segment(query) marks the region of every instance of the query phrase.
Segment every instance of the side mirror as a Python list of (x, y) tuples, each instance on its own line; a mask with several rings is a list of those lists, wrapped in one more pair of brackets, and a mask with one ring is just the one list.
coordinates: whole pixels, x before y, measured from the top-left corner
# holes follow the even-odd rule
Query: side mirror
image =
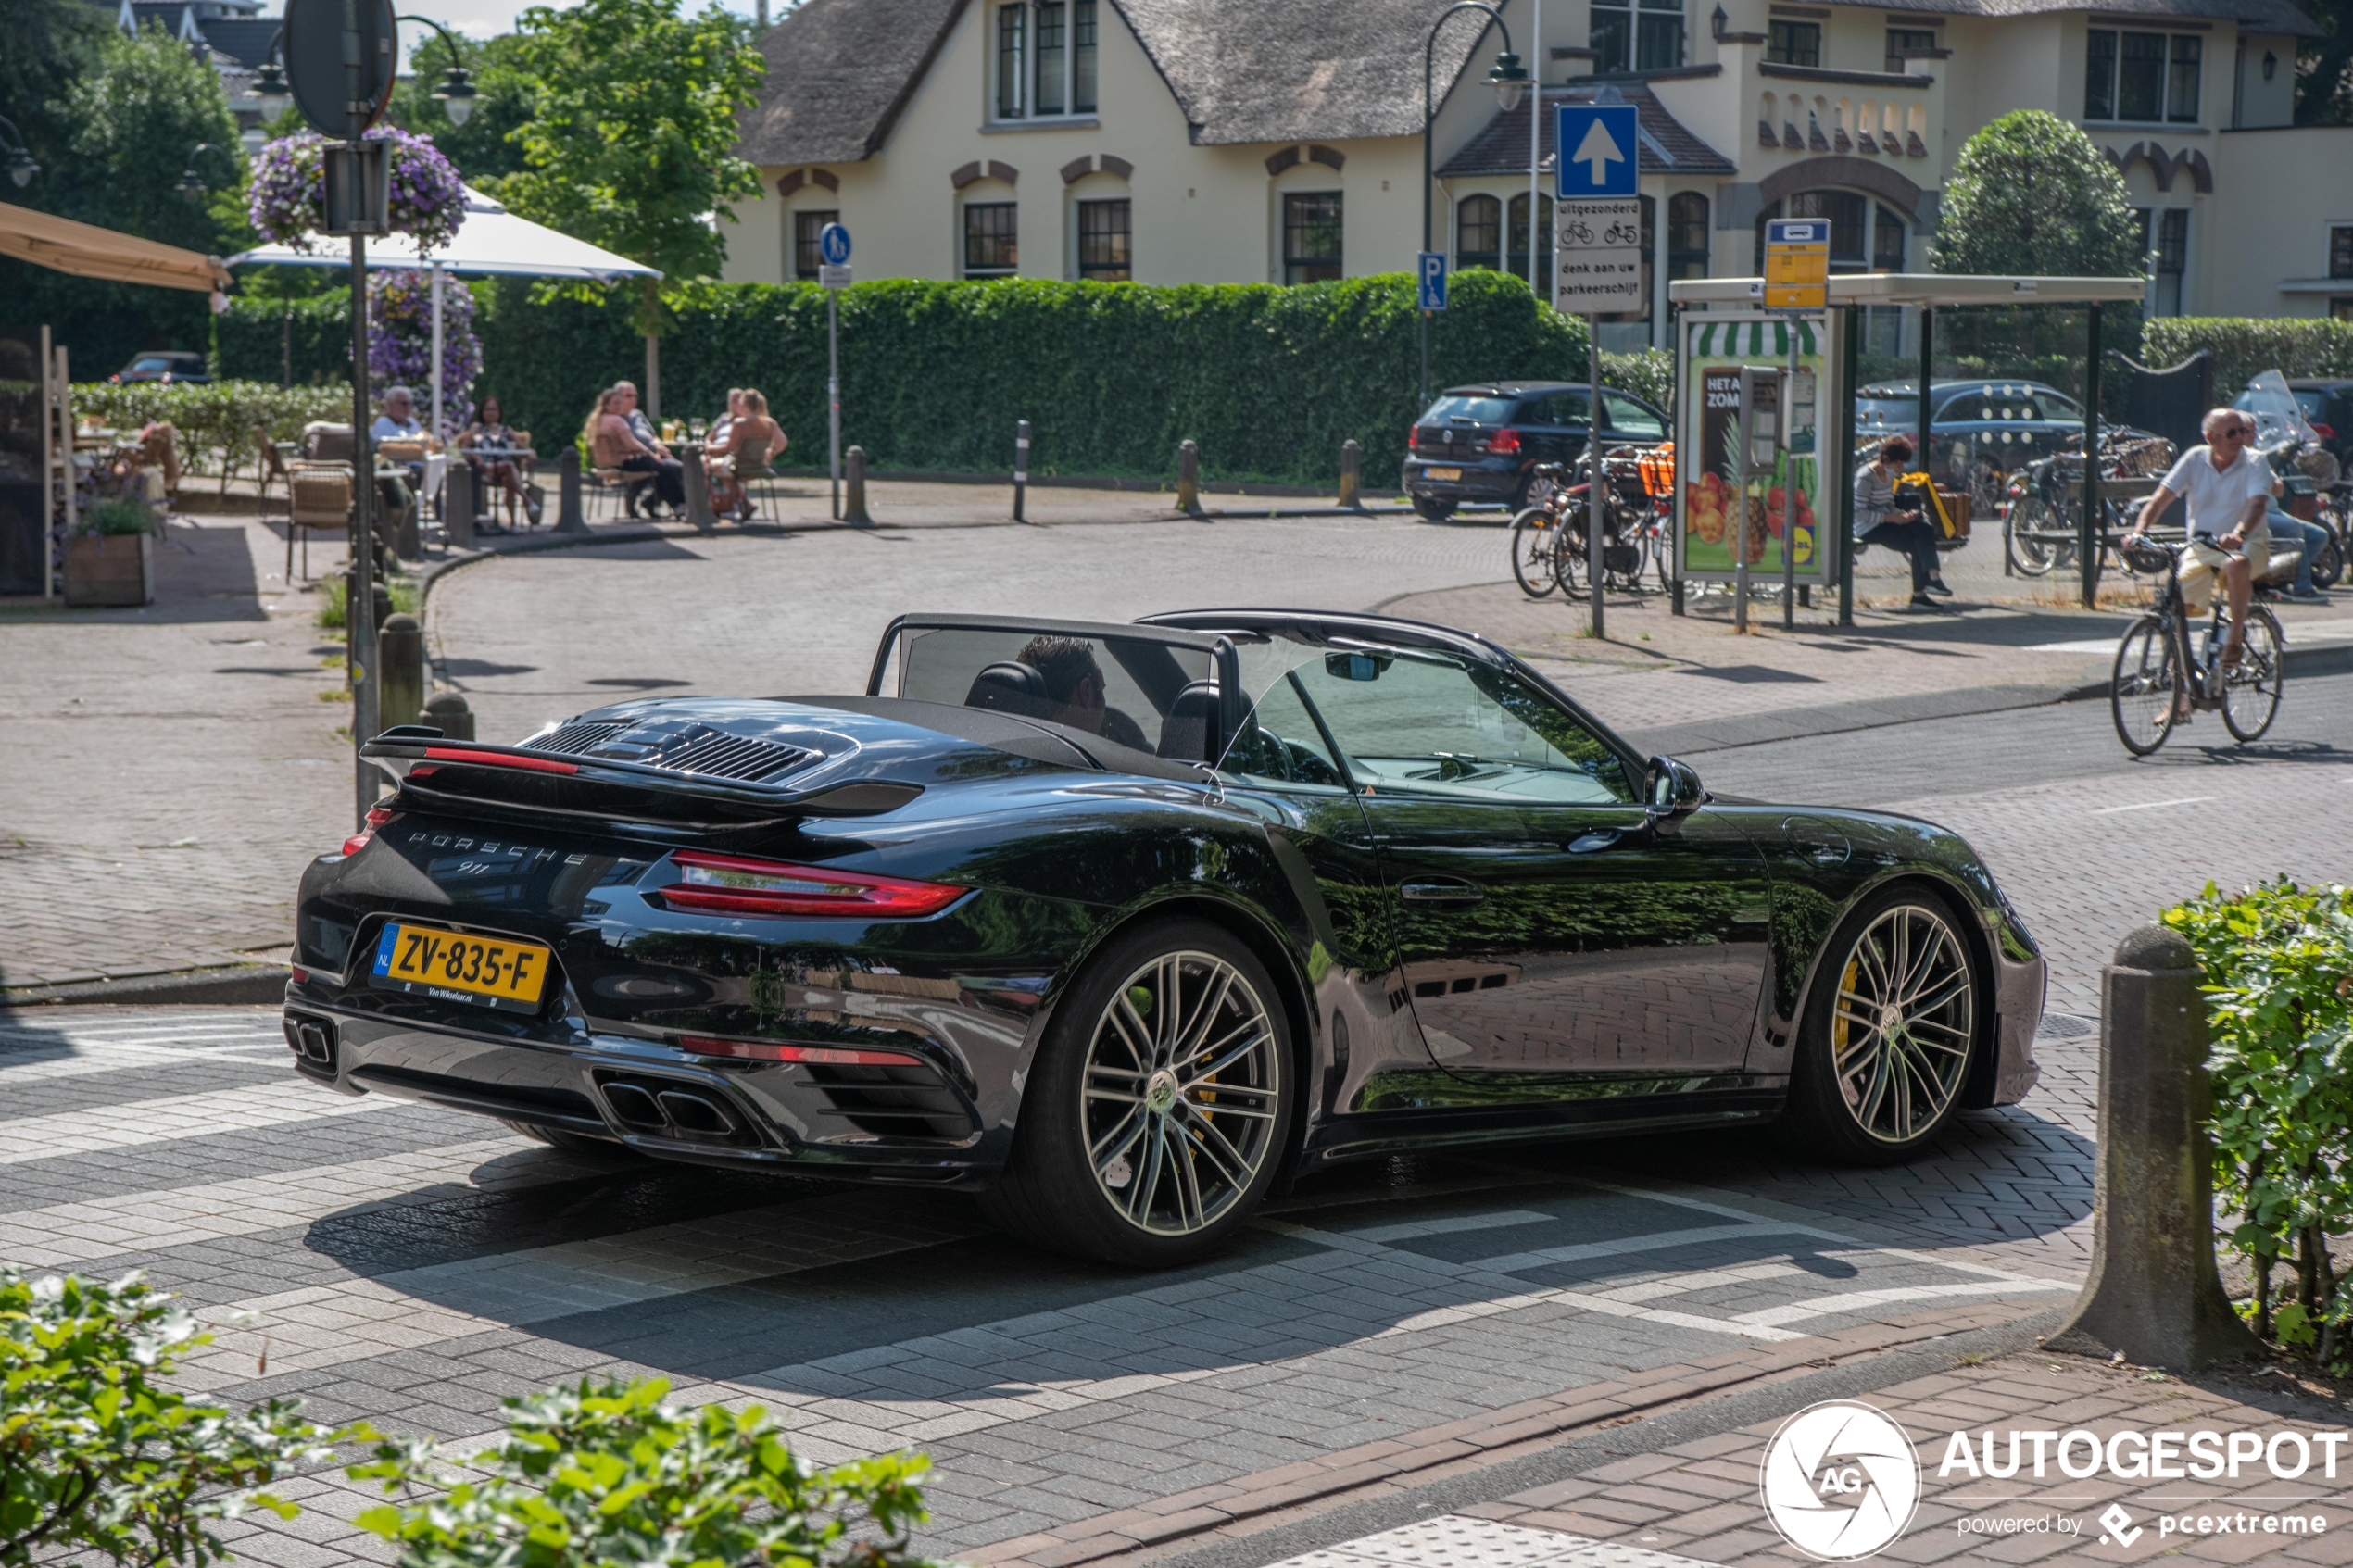
[(1689, 765), (1670, 758), (1654, 757), (1649, 763), (1650, 785), (1649, 809), (1654, 815), (1672, 819), (1686, 815), (1706, 802), (1709, 797), (1696, 771)]

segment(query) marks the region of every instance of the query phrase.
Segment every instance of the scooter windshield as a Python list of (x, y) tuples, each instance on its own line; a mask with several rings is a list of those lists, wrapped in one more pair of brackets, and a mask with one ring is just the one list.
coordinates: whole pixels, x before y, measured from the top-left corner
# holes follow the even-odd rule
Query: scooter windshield
[(2253, 420), (2256, 429), (2255, 445), (2265, 450), (2287, 441), (2318, 444), (2319, 436), (2305, 419), (2298, 403), (2281, 371), (2270, 369), (2253, 377), (2235, 406)]

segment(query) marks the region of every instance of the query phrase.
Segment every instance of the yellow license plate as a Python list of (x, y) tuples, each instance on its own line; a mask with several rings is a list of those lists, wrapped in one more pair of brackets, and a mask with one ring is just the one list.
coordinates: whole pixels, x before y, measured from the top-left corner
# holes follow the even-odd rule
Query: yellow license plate
[(1422, 477), (1435, 481), (1459, 481), (1461, 477), (1461, 469), (1453, 467), (1425, 469)]
[(552, 963), (551, 948), (537, 943), (485, 937), (404, 922), (390, 922), (384, 929), (375, 953), (371, 983), (379, 987), (522, 1012), (536, 1011)]

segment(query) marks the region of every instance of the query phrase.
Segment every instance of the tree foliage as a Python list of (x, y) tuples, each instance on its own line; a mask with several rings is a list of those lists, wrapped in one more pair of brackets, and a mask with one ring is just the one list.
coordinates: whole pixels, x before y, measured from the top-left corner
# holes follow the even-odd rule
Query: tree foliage
[(2042, 110), (2016, 110), (1982, 128), (1965, 144), (1943, 192), (1935, 267), (1943, 273), (2126, 277), (2145, 273), (2137, 226), (2121, 176), (2078, 126)]
[(406, 131), (429, 137), (470, 183), (495, 194), (501, 178), (523, 170), (524, 154), (516, 135), (534, 114), (534, 85), (520, 61), (522, 42), (515, 34), (505, 34), (483, 42), (459, 38), (456, 61), (470, 72), (478, 94), (466, 125), (452, 123), (440, 102), (433, 96), (453, 60), (449, 46), (437, 31), (420, 42), (412, 53), (409, 69), (396, 88), (387, 117)]
[(737, 1411), (714, 1403), (688, 1410), (667, 1403), (668, 1382), (652, 1379), (626, 1385), (610, 1382), (506, 1400), (509, 1428), (501, 1444), (455, 1461), (466, 1469), (451, 1480), (447, 1459), (430, 1439), (384, 1443), (373, 1462), (352, 1466), (349, 1474), (419, 1499), (364, 1512), (357, 1522), (397, 1545), (401, 1568), (597, 1568), (619, 1562), (647, 1568), (933, 1568), (907, 1549), (906, 1532), (926, 1517), (916, 1483), (929, 1466), (921, 1455), (900, 1452), (820, 1471), (790, 1451), (785, 1432), (758, 1405)]
[(2301, 125), (2353, 125), (2353, 0), (2304, 0), (2305, 8), (2321, 31), (2320, 36), (2299, 40), (2296, 51), (2295, 123)]
[[(520, 19), (517, 63), (536, 82), (532, 116), (517, 129), (526, 168), (501, 182), (501, 198), (516, 212), (660, 270), (671, 285), (718, 274), (725, 244), (711, 218), (735, 221), (731, 202), (759, 189), (755, 170), (733, 154), (739, 116), (752, 106), (764, 64), (745, 44), (741, 24), (715, 5), (690, 19), (679, 16), (678, 0), (585, 0), (566, 8), (533, 6)], [(656, 285), (649, 280), (641, 293), (635, 324), (642, 333), (660, 331)]]
[(198, 1568), (227, 1556), (211, 1524), (258, 1505), (288, 1517), (294, 1509), (257, 1490), (299, 1466), (330, 1459), (333, 1433), (300, 1420), (292, 1402), (274, 1400), (241, 1414), (194, 1403), (161, 1385), (182, 1352), (207, 1342), (186, 1311), (132, 1274), (110, 1286), (69, 1276), (30, 1281), (15, 1269), (0, 1269), (0, 1568), (22, 1568), (93, 1554), (145, 1568), (165, 1562)]

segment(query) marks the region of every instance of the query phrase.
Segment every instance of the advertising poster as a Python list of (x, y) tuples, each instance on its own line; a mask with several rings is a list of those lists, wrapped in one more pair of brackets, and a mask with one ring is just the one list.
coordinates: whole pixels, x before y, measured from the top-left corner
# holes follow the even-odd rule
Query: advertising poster
[[(1835, 468), (1823, 460), (1837, 433), (1826, 425), (1831, 411), (1820, 395), (1832, 349), (1823, 317), (1722, 316), (1710, 311), (1684, 317), (1682, 423), (1677, 450), (1690, 458), (1679, 466), (1677, 518), (1680, 575), (1689, 581), (1730, 580), (1737, 570), (1734, 550), (1745, 531), (1751, 575), (1781, 577), (1784, 549), (1793, 551), (1795, 572), (1801, 582), (1827, 582), (1832, 555), (1825, 540), (1825, 483), (1835, 483)], [(1759, 413), (1745, 508), (1734, 489), (1739, 408), (1739, 369), (1743, 366), (1787, 371), (1794, 333), (1796, 358), (1786, 420), (1779, 410)]]

